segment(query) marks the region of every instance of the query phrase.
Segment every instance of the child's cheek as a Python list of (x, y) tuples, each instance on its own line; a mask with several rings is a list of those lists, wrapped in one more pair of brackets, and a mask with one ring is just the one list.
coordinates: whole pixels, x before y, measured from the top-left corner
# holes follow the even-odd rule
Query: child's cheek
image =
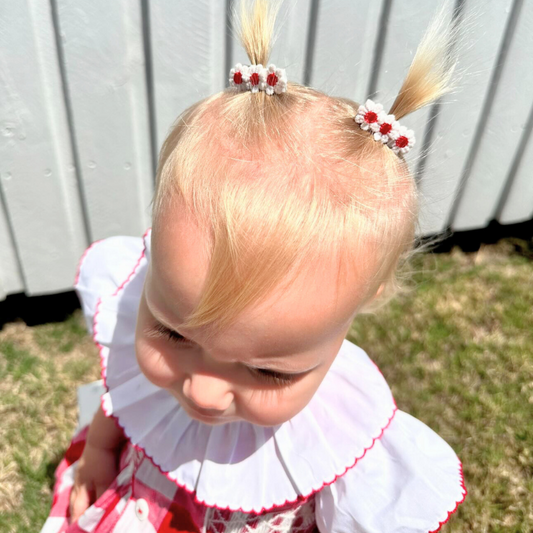
[(162, 388), (171, 388), (180, 378), (180, 374), (175, 367), (170, 365), (162, 353), (162, 341), (160, 340), (140, 337), (136, 341), (136, 355), (139, 366), (146, 378), (155, 385)]
[(245, 410), (244, 417), (249, 421), (258, 425), (267, 426), (272, 426), (284, 423), (300, 412), (309, 402), (316, 391), (315, 380), (311, 379), (307, 379), (300, 382), (285, 390), (272, 390), (264, 391), (259, 394), (254, 394), (248, 397), (245, 403)]

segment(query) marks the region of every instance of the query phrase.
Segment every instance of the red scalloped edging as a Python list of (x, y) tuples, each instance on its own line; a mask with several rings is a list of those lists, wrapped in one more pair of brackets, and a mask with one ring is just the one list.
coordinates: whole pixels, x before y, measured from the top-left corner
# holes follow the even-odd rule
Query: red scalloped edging
[(457, 501), (453, 510), (449, 511), (445, 520), (439, 522), (438, 528), (429, 532), (430, 533), (436, 533), (441, 530), (442, 526), (446, 524), (450, 519), (452, 515), (456, 512), (460, 504), (463, 503), (468, 493), (464, 482), (464, 478), (462, 464), (459, 459), (459, 475), (460, 483), (463, 494), (461, 500)]
[[(108, 412), (105, 408), (102, 394), (101, 406), (106, 417), (113, 419), (118, 427), (130, 441), (133, 447), (138, 451), (142, 452), (160, 472), (164, 476), (179, 487), (187, 491), (194, 499), (195, 503), (208, 507), (215, 508), (222, 511), (241, 512), (247, 514), (261, 514), (279, 508), (299, 502), (303, 502), (327, 486), (332, 484), (357, 464), (383, 435), (385, 430), (389, 427), (398, 409), (394, 399), (392, 413), (378, 435), (372, 439), (372, 442), (364, 450), (362, 455), (356, 458), (353, 464), (346, 467), (342, 474), (337, 474), (330, 482), (324, 482), (322, 486), (318, 489), (312, 490), (307, 496), (299, 495), (295, 500), (287, 500), (281, 504), (275, 504), (269, 508), (262, 507), (259, 511), (253, 510), (243, 510), (242, 507), (237, 509), (231, 508), (230, 506), (220, 507), (215, 504), (209, 504), (197, 498), (196, 491), (180, 483), (175, 479), (169, 476), (169, 473), (162, 470), (161, 466), (140, 446), (131, 442), (131, 438), (126, 429), (120, 423), (118, 417)], [(93, 340), (99, 349), (101, 369), (101, 374), (106, 391), (109, 392), (106, 379), (106, 368), (102, 352), (104, 347), (96, 340), (99, 310), (102, 298), (99, 298), (95, 308), (95, 314), (93, 320)], [(130, 273), (125, 280), (111, 296), (116, 296), (122, 290), (135, 274), (142, 260), (146, 254), (146, 243), (144, 243), (144, 247), (140, 256)], [(150, 230), (149, 228), (143, 236), (143, 240)]]
[[(254, 509), (249, 510), (245, 510), (241, 507), (236, 509), (229, 506), (221, 507), (215, 504), (210, 504), (198, 498), (196, 492), (169, 475), (169, 473), (163, 470), (153, 457), (149, 455), (142, 446), (133, 443), (125, 427), (121, 425), (119, 419), (113, 414), (106, 411), (102, 401), (101, 403), (104, 413), (108, 418), (112, 418), (117, 426), (130, 441), (134, 449), (144, 454), (159, 471), (165, 477), (179, 487), (183, 489), (193, 497), (195, 503), (222, 511), (238, 512), (257, 515), (298, 503), (302, 503), (321, 490), (325, 487), (331, 485), (338, 479), (344, 475), (357, 464), (383, 435), (384, 431), (389, 427), (398, 409), (395, 403), (391, 417), (390, 415), (387, 423), (381, 430), (378, 436), (373, 438), (369, 446), (366, 448), (361, 456), (356, 458), (353, 464), (345, 468), (344, 473), (335, 475), (334, 479), (328, 482), (324, 482), (320, 488), (312, 490), (308, 495), (299, 495), (296, 499), (292, 500), (287, 499), (284, 503), (278, 504), (273, 504), (270, 508), (262, 507), (258, 512)], [(104, 384), (108, 392), (107, 386), (104, 378)]]
[[(468, 493), (464, 481), (464, 477), (463, 473), (462, 464), (459, 459), (459, 479), (461, 488), (463, 492), (463, 496), (462, 496), (461, 500), (457, 501), (455, 505), (453, 510), (449, 511), (445, 520), (443, 521), (439, 521), (439, 524), (437, 528), (428, 532), (429, 533), (436, 533), (440, 531), (443, 525), (444, 525), (449, 521), (451, 517), (457, 510), (460, 504), (463, 503)], [(374, 365), (379, 372), (383, 375), (381, 371), (375, 362), (371, 360)]]
[(78, 284), (82, 266), (88, 253), (95, 245), (103, 240), (104, 239), (101, 239), (94, 242), (88, 247), (86, 249), (80, 258), (77, 267), (74, 282), (74, 286)]
[[(102, 350), (103, 346), (96, 340), (97, 334), (97, 317), (99, 313), (99, 308), (101, 304), (102, 298), (100, 297), (97, 302), (93, 319), (93, 340), (99, 350), (101, 370), (101, 376), (104, 382), (104, 385), (107, 391), (109, 391), (107, 386), (105, 372), (106, 368), (103, 362)], [(142, 260), (146, 254), (146, 246), (145, 239), (152, 228), (148, 228), (143, 235), (143, 249), (132, 270), (126, 278), (110, 296), (116, 296), (134, 276)], [(107, 417), (110, 417), (105, 410), (102, 403), (102, 407)], [(119, 425), (123, 431), (125, 430)], [(81, 263), (80, 268), (81, 270)]]
[(133, 443), (125, 428), (120, 423), (118, 417), (106, 411), (102, 403), (102, 408), (106, 416), (113, 419), (118, 428), (122, 431), (137, 451), (142, 452), (159, 471), (163, 475), (170, 481), (190, 494), (193, 498), (195, 503), (208, 507), (215, 508), (220, 511), (241, 512), (241, 513), (258, 515), (291, 505), (304, 502), (312, 496), (323, 489), (323, 488), (332, 484), (338, 479), (343, 476), (360, 461), (381, 437), (392, 421), (397, 411), (396, 404), (394, 407), (393, 412), (387, 423), (381, 430), (379, 435), (373, 439), (370, 445), (366, 448), (361, 456), (355, 459), (353, 464), (345, 468), (344, 472), (335, 476), (333, 480), (323, 483), (322, 487), (313, 490), (308, 494), (304, 496), (300, 495), (294, 500), (287, 499), (284, 503), (278, 504), (273, 504), (270, 508), (263, 507), (258, 511), (253, 509), (249, 510), (245, 510), (240, 507), (236, 509), (229, 506), (221, 507), (215, 504), (210, 504), (198, 498), (195, 490), (192, 490), (172, 477), (165, 471), (161, 467), (146, 451), (142, 446)]

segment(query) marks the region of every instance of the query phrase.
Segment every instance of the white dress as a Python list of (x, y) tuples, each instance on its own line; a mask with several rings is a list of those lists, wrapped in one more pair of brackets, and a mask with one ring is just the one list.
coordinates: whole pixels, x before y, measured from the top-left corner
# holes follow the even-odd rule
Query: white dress
[[(447, 443), (423, 423), (398, 409), (383, 375), (362, 349), (345, 339), (333, 364), (309, 404), (291, 420), (274, 427), (257, 426), (244, 421), (211, 426), (190, 418), (171, 394), (149, 382), (138, 368), (134, 350), (134, 333), (137, 311), (150, 254), (150, 229), (143, 238), (113, 237), (94, 244), (82, 257), (76, 283), (87, 324), (99, 348), (106, 391), (101, 398), (106, 416), (114, 417), (126, 435), (139, 463), (145, 461), (145, 466), (137, 471), (137, 476), (149, 471), (150, 487), (159, 494), (172, 488), (172, 500), (189, 498), (195, 506), (195, 530), (204, 533), (270, 532), (371, 533), (426, 533), (439, 530), (466, 496), (460, 461)], [(129, 531), (133, 528), (103, 527), (97, 520), (89, 521), (93, 527), (82, 531)], [(130, 490), (120, 512), (133, 508), (132, 517), (138, 503)], [(161, 531), (162, 517), (158, 522), (142, 521), (154, 531)], [(147, 513), (153, 502), (147, 501)], [(51, 528), (45, 531), (68, 531)]]

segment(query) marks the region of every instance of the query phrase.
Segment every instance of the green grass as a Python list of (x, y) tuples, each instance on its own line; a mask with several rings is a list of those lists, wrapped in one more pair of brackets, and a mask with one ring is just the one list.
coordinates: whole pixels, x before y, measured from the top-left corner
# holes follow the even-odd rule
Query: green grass
[[(515, 253), (510, 241), (501, 241), (498, 245), (485, 247), (477, 254), (465, 254), (455, 249), (450, 254), (426, 255), (417, 262), (416, 290), (398, 298), (376, 314), (357, 316), (348, 338), (366, 350), (379, 366), (390, 384), (399, 408), (416, 416), (440, 434), (454, 449), (462, 460), (469, 496), (442, 531), (449, 532), (530, 533), (533, 529), (533, 267), (531, 255)], [(76, 386), (100, 377), (97, 352), (86, 332), (80, 311), (64, 322), (28, 328), (22, 323), (7, 324), (0, 333), (0, 518), (0, 532), (38, 532), (49, 511), (54, 470), (67, 446), (76, 424)]]
[(77, 415), (76, 396), (76, 386), (99, 378), (97, 351), (87, 334), (80, 311), (62, 323), (39, 326), (30, 328), (21, 322), (6, 324), (0, 334), (0, 451), (0, 532), (37, 532), (44, 522), (50, 510), (54, 471), (66, 448), (75, 428)]
[(524, 256), (510, 254), (510, 247), (502, 243), (476, 254), (427, 255), (419, 265), (421, 272), (416, 275), (417, 289), (413, 294), (400, 297), (375, 316), (359, 316), (354, 322), (349, 338), (371, 354), (390, 384), (399, 407), (425, 422), (449, 442), (463, 462), (465, 479), (469, 495), (444, 530), (451, 532), (511, 532), (530, 533), (533, 529), (533, 350), (533, 263)]

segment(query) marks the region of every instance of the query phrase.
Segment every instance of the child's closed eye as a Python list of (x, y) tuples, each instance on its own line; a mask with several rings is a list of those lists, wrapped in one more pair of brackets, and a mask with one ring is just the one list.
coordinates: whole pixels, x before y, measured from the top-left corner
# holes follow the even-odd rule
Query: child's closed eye
[(157, 324), (154, 329), (158, 337), (164, 337), (174, 342), (179, 343), (189, 344), (192, 342), (187, 339), (177, 332), (168, 328), (161, 324)]
[(294, 383), (298, 374), (287, 374), (274, 371), (267, 369), (247, 367), (253, 374), (263, 380), (274, 384), (280, 386), (288, 386), (293, 383)]
[[(302, 375), (301, 373), (297, 374), (293, 373), (294, 374), (283, 373), (263, 368), (252, 367), (245, 365), (246, 367), (252, 375), (262, 381), (279, 386), (288, 386), (296, 381), (296, 379)], [(154, 331), (158, 337), (163, 337), (175, 343), (182, 344), (192, 344), (192, 342), (177, 332), (168, 328), (161, 324), (157, 324), (154, 329)]]

